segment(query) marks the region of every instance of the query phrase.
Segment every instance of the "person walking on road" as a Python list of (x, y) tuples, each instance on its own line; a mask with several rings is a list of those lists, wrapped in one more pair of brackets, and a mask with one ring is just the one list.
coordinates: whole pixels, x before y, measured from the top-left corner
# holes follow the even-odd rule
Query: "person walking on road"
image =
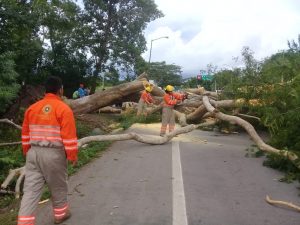
[(147, 114), (146, 109), (146, 105), (149, 105), (153, 103), (153, 99), (150, 93), (152, 92), (153, 86), (150, 85), (150, 84), (145, 86), (145, 90), (142, 93), (139, 101), (138, 106), (137, 116), (140, 116), (142, 114), (146, 116)]
[(174, 106), (182, 101), (187, 98), (187, 95), (174, 92), (174, 87), (170, 85), (167, 85), (165, 88), (165, 92), (166, 92), (163, 99), (162, 120), (162, 123), (160, 132), (160, 136), (165, 136), (167, 128), (168, 125), (169, 127), (169, 132), (171, 132), (174, 130), (175, 126), (175, 117)]
[(45, 84), (46, 93), (44, 98), (32, 105), (26, 110), (22, 127), (22, 142), (23, 154), (26, 155), (25, 174), (24, 192), (18, 216), (18, 225), (35, 225), (35, 211), (41, 196), (45, 181), (50, 189), (55, 224), (61, 223), (71, 216), (67, 199), (67, 159), (75, 166), (77, 162), (77, 156), (78, 152), (76, 130), (74, 116), (72, 110), (60, 98), (63, 94), (63, 88), (61, 79), (53, 76), (48, 78)]

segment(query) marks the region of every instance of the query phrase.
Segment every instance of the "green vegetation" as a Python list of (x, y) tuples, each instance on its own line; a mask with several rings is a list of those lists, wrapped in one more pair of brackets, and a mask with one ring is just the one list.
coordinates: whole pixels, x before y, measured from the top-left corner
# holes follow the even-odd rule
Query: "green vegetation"
[(18, 75), (15, 70), (15, 63), (13, 59), (13, 57), (11, 53), (3, 53), (5, 54), (0, 54), (0, 106), (1, 104), (0, 113), (4, 113), (7, 109), (16, 98), (19, 90), (20, 86), (16, 81)]
[(295, 165), (290, 162), (287, 158), (283, 156), (279, 156), (274, 154), (269, 154), (268, 153), (267, 158), (264, 162), (263, 165), (266, 166), (279, 170), (285, 173), (285, 176), (278, 181), (290, 183), (296, 180), (299, 182), (300, 182), (300, 173), (299, 169), (295, 167)]
[(6, 108), (15, 98), (21, 84), (41, 84), (47, 75), (55, 75), (62, 78), (66, 96), (71, 97), (74, 90), (78, 88), (79, 83), (83, 82), (93, 90), (102, 82), (103, 74), (105, 74), (105, 81), (111, 85), (118, 83), (120, 78), (130, 80), (136, 77), (134, 73), (143, 61), (141, 55), (146, 49), (146, 41), (143, 32), (148, 23), (163, 16), (153, 0), (143, 1), (137, 1), (131, 0), (122, 2), (116, 1), (83, 1), (84, 7), (80, 7), (76, 0), (68, 0), (46, 1), (34, 0), (30, 1), (0, 1), (0, 8), (0, 90), (0, 102), (2, 106), (0, 114), (4, 112)]

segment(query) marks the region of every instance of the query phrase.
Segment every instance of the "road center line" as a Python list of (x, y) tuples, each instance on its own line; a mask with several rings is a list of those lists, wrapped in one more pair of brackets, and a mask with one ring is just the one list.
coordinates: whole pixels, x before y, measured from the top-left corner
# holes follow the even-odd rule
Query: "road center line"
[(172, 176), (173, 202), (173, 225), (187, 225), (186, 205), (185, 200), (184, 187), (182, 175), (182, 169), (181, 164), (180, 153), (179, 142), (177, 141), (173, 141), (172, 144)]

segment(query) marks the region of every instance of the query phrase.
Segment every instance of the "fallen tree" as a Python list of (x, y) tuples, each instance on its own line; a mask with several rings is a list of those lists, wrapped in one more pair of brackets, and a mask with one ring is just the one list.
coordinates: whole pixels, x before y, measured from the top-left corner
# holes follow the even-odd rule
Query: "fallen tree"
[[(145, 83), (148, 83), (147, 77), (147, 73), (142, 73), (137, 79), (131, 82), (125, 83), (118, 85), (114, 86), (103, 91), (97, 92), (93, 94), (79, 99), (73, 100), (67, 100), (67, 102), (72, 109), (75, 114), (79, 114), (93, 112), (97, 110), (106, 106), (110, 106), (116, 103), (120, 103), (129, 101), (133, 99), (134, 101), (138, 101), (140, 94), (138, 93), (144, 89)], [(152, 91), (152, 94), (156, 96), (163, 96), (164, 92), (162, 90), (155, 86)], [(132, 96), (128, 98), (131, 94)]]
[[(83, 138), (78, 141), (78, 146), (80, 147), (91, 142), (100, 141), (113, 141), (134, 140), (145, 144), (160, 145), (169, 142), (174, 136), (192, 131), (200, 126), (206, 126), (214, 124), (218, 120), (228, 121), (233, 124), (237, 124), (245, 129), (256, 144), (261, 150), (270, 153), (281, 155), (289, 159), (296, 167), (300, 169), (299, 160), (296, 154), (292, 152), (278, 149), (266, 144), (260, 137), (250, 123), (243, 119), (237, 116), (259, 119), (258, 117), (242, 114), (237, 109), (233, 115), (228, 115), (219, 111), (218, 108), (231, 108), (235, 109), (242, 104), (246, 104), (244, 100), (225, 100), (217, 101), (218, 95), (212, 92), (208, 92), (203, 89), (188, 89), (187, 92), (191, 93), (188, 99), (176, 107), (175, 113), (182, 127), (163, 137), (151, 135), (145, 135), (132, 132), (124, 134), (91, 136)], [(137, 80), (116, 86), (101, 92), (76, 100), (69, 101), (70, 106), (76, 114), (96, 111), (100, 108), (111, 105), (117, 102), (122, 102), (126, 99), (138, 99), (140, 95), (140, 91), (144, 89), (144, 85), (147, 80), (146, 74), (142, 74)], [(9, 174), (1, 186), (1, 188), (6, 189), (15, 176), (19, 176), (16, 183), (15, 192), (4, 190), (0, 190), (4, 193), (15, 193), (17, 199), (20, 195), (20, 185), (25, 175), (24, 167), (10, 170)], [(146, 113), (150, 114), (159, 111), (162, 107), (160, 103), (164, 92), (160, 89), (155, 87), (152, 94), (156, 96), (155, 98), (157, 106), (148, 109)], [(199, 125), (188, 124), (191, 123), (197, 123), (208, 116), (216, 119)], [(14, 126), (18, 129), (22, 128), (8, 119), (2, 119), (0, 122), (9, 124)], [(126, 104), (130, 107), (136, 107), (136, 104)], [(107, 110), (112, 110), (109, 106)], [(11, 143), (2, 143), (6, 145)]]

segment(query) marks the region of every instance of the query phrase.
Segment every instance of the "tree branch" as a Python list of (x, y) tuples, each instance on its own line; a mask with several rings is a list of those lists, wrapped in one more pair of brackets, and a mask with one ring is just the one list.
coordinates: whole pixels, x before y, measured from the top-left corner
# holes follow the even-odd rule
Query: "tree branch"
[(11, 142), (9, 143), (0, 143), (0, 147), (6, 146), (17, 145), (22, 144), (22, 142)]
[(284, 150), (280, 150), (266, 144), (260, 137), (257, 133), (253, 126), (248, 122), (238, 117), (234, 116), (227, 115), (215, 109), (211, 104), (207, 96), (203, 96), (203, 102), (207, 110), (212, 113), (217, 118), (223, 120), (228, 121), (232, 123), (237, 124), (245, 129), (251, 137), (253, 141), (257, 144), (258, 148), (262, 150), (267, 152), (285, 156), (286, 157), (291, 161), (292, 161), (295, 166), (300, 169), (300, 164), (296, 162), (298, 161), (298, 156), (292, 152)]
[(273, 200), (267, 195), (265, 200), (270, 204), (275, 205), (279, 205), (286, 206), (295, 210), (299, 212), (300, 212), (300, 207), (290, 202), (281, 201), (277, 200)]
[(7, 123), (15, 127), (20, 130), (22, 130), (22, 127), (21, 126), (16, 124), (10, 120), (8, 119), (0, 119), (0, 122), (3, 123)]

